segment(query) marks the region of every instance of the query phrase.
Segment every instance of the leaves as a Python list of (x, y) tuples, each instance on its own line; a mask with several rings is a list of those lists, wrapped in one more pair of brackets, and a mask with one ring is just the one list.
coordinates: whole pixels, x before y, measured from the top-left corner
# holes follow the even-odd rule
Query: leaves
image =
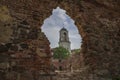
[(62, 47), (58, 47), (53, 50), (54, 55), (53, 53), (53, 58), (58, 59), (63, 59), (67, 58), (70, 54), (68, 50)]

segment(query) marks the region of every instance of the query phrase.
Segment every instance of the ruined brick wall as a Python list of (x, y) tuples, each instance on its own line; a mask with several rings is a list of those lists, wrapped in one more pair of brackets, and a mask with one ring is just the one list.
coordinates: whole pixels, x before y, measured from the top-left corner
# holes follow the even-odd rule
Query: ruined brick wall
[(18, 80), (19, 77), (19, 80), (32, 80), (36, 78), (38, 79), (42, 77), (38, 77), (42, 74), (50, 74), (51, 70), (51, 58), (50, 43), (46, 36), (41, 30), (40, 28), (31, 27), (27, 21), (28, 20), (21, 19), (21, 20), (17, 18), (12, 16), (9, 11), (11, 11), (5, 6), (0, 6), (0, 30), (1, 28), (0, 37), (0, 76), (2, 76), (1, 79), (6, 80)]
[[(58, 6), (59, 6), (67, 11), (67, 14), (72, 17), (75, 21), (83, 40), (82, 45), (82, 51), (84, 59), (84, 65), (89, 67), (88, 72), (89, 74), (93, 74), (94, 75), (92, 80), (101, 80), (101, 78), (107, 78), (104, 80), (111, 78), (116, 78), (119, 76), (120, 68), (119, 69), (120, 63), (120, 57), (119, 52), (120, 54), (120, 20), (120, 1), (118, 0), (76, 0), (72, 1), (68, 0), (25, 0), (1, 0), (0, 3), (2, 5), (3, 5), (7, 6), (10, 11), (11, 16), (16, 18), (20, 20), (22, 20), (26, 19), (32, 27), (38, 27), (42, 25), (45, 18), (47, 18), (51, 13), (53, 8), (55, 8)], [(105, 76), (107, 75), (108, 77)], [(100, 77), (98, 78), (95, 77)]]

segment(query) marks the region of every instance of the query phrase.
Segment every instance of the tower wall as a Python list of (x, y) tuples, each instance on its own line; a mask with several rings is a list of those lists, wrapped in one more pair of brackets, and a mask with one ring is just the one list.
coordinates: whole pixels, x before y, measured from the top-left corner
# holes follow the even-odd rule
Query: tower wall
[(69, 36), (68, 31), (64, 28), (62, 28), (59, 33), (60, 33), (59, 44), (60, 47), (64, 47), (66, 49), (70, 52), (71, 52), (71, 46), (70, 48), (71, 44), (69, 40)]
[(59, 46), (62, 47), (66, 48), (69, 52), (71, 52), (70, 43), (71, 42), (59, 42)]

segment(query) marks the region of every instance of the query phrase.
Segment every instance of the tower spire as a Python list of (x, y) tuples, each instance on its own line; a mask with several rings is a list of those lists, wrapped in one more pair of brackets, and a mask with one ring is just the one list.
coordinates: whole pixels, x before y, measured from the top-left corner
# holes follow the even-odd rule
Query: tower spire
[(65, 22), (63, 22), (63, 28), (65, 28)]

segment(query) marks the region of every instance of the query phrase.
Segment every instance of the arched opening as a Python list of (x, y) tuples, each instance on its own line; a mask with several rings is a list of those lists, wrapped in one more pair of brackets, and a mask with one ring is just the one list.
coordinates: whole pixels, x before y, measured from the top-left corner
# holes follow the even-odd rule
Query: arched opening
[(67, 40), (67, 35), (65, 31), (64, 33), (64, 38), (66, 42)]
[[(71, 43), (71, 49), (74, 49), (81, 48), (82, 41), (82, 37), (80, 36), (76, 25), (75, 26), (75, 21), (65, 13), (67, 12), (59, 7), (55, 8), (57, 9), (53, 9), (52, 14), (52, 15), (48, 17), (48, 18), (44, 20), (44, 23), (41, 28), (42, 30), (42, 32), (44, 32), (50, 41), (51, 45), (50, 44), (51, 48), (56, 48), (54, 47), (58, 46), (58, 44), (60, 36), (59, 32), (61, 28), (62, 29), (64, 27), (68, 30), (69, 36)], [(68, 34), (65, 32), (63, 32), (63, 37), (66, 37), (63, 39), (68, 40), (66, 39)]]
[[(50, 46), (52, 51), (53, 51), (53, 55), (55, 54), (54, 51), (57, 47), (61, 46), (68, 50), (69, 50), (70, 47), (70, 54), (68, 58), (64, 59), (57, 60), (60, 58), (54, 58), (54, 55), (52, 59), (52, 64), (54, 67), (55, 71), (67, 72), (63, 74), (71, 73), (76, 71), (80, 71), (80, 70), (83, 66), (83, 62), (82, 57), (83, 57), (81, 52), (82, 38), (78, 31), (76, 24), (75, 26), (75, 21), (69, 16), (67, 15), (65, 10), (64, 10), (59, 7), (58, 7), (54, 9), (53, 8), (52, 15), (48, 17), (48, 18), (44, 20), (44, 23), (41, 28), (42, 30), (42, 32), (44, 32), (50, 42)], [(61, 55), (63, 54), (59, 54), (59, 56)], [(60, 72), (59, 74), (61, 74)]]

